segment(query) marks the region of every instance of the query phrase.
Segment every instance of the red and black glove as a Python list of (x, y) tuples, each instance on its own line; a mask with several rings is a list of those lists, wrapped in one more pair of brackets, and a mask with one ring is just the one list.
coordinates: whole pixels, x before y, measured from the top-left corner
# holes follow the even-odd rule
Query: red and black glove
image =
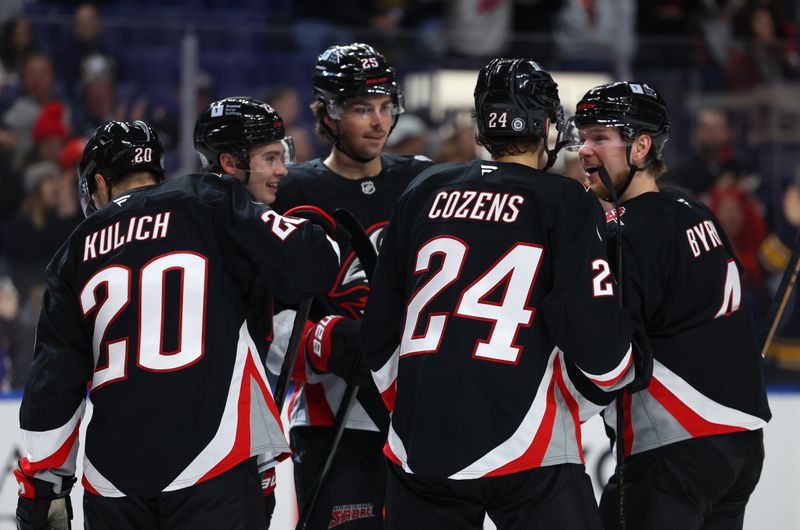
[(341, 377), (348, 382), (361, 386), (368, 386), (374, 384), (371, 374), (361, 358), (358, 341), (361, 325), (361, 321), (334, 315), (329, 315), (320, 320), (312, 329), (307, 339), (306, 349), (307, 359), (313, 370), (319, 373), (332, 373)]
[(23, 471), (24, 463), (18, 462), (13, 471), (15, 477), (18, 483), (18, 501), (16, 513), (17, 526), (18, 530), (67, 530), (71, 528), (71, 521), (73, 514), (69, 494), (76, 480), (74, 476), (62, 477), (60, 485), (33, 477)]
[(271, 468), (263, 472), (262, 477), (262, 493), (264, 498), (266, 511), (266, 527), (269, 528), (271, 519), (276, 505), (275, 493), (276, 479), (275, 468)]

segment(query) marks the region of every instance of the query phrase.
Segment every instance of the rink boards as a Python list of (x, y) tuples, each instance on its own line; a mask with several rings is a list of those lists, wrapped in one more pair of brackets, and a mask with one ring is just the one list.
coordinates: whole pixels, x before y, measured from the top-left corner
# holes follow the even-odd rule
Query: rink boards
[[(770, 404), (774, 417), (765, 430), (766, 459), (760, 483), (748, 507), (744, 529), (765, 530), (800, 529), (800, 466), (800, 453), (797, 449), (797, 442), (800, 438), (800, 388), (790, 390), (774, 389), (770, 392)], [(0, 397), (0, 463), (3, 467), (0, 483), (0, 530), (13, 529), (16, 500), (16, 484), (10, 472), (10, 467), (22, 449), (18, 426), (19, 394)], [(597, 493), (602, 482), (613, 472), (614, 460), (608, 448), (608, 444), (600, 418), (595, 418), (583, 426), (583, 435), (587, 472), (591, 475)], [(293, 492), (291, 460), (278, 466), (277, 508), (273, 518), (272, 530), (292, 530), (296, 514)], [(79, 482), (72, 494), (76, 517), (73, 528), (82, 528), (81, 486)], [(91, 407), (87, 407), (87, 415), (91, 415)], [(486, 529), (495, 528), (487, 522)]]

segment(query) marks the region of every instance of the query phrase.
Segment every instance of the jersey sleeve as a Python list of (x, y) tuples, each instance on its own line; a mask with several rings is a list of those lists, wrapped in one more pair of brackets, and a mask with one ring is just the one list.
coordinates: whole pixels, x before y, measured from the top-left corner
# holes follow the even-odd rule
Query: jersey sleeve
[(293, 303), (327, 290), (333, 283), (339, 268), (340, 252), (338, 245), (328, 236), (322, 228), (303, 219), (283, 217), (266, 205), (254, 201), (245, 187), (236, 181), (232, 181), (228, 200), (221, 205), (222, 226), (225, 244), (224, 253), (235, 274), (246, 284), (256, 284), (263, 285), (278, 298), (287, 303)]
[(26, 454), (19, 462), (24, 474), (53, 483), (56, 490), (61, 483), (61, 477), (75, 475), (79, 427), (84, 413), (87, 384), (91, 381), (93, 372), (92, 342), (81, 319), (83, 312), (76, 302), (78, 298), (60, 273), (62, 263), (65, 259), (63, 248), (48, 268), (48, 278), (38, 325), (33, 360), (26, 382), (20, 412), (20, 425)]
[(396, 208), (389, 223), (383, 243), (380, 250), (362, 323), (359, 347), (365, 362), (372, 372), (377, 387), (389, 411), (393, 410), (394, 399), (399, 358), (400, 331), (403, 323), (404, 295), (403, 285), (400, 228), (398, 213), (400, 208)]
[(553, 288), (543, 301), (543, 313), (552, 339), (570, 361), (574, 363), (588, 379), (602, 390), (609, 391), (621, 388), (633, 378), (631, 342), (633, 326), (631, 319), (618, 305), (615, 293), (617, 287), (606, 256), (603, 215), (596, 198), (592, 192), (570, 187), (564, 192), (555, 234), (549, 242), (554, 274)]

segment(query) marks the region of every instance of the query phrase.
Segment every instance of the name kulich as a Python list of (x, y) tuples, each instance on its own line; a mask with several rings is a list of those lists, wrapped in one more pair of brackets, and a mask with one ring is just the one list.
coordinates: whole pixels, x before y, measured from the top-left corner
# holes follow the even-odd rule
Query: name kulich
[(86, 236), (85, 240), (83, 260), (84, 262), (106, 254), (132, 241), (141, 241), (161, 239), (167, 236), (170, 218), (170, 212), (161, 212), (153, 216), (147, 215), (130, 218), (126, 226), (121, 226), (121, 222), (114, 223)]

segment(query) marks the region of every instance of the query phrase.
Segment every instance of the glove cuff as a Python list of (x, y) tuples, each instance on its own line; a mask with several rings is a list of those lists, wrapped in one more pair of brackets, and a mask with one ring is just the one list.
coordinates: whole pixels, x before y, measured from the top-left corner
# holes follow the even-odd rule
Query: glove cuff
[(345, 319), (345, 317), (335, 315), (331, 315), (323, 318), (314, 326), (308, 338), (307, 347), (307, 352), (308, 360), (311, 366), (315, 371), (323, 373), (329, 372), (329, 363), (332, 350), (332, 333), (337, 324)]
[(268, 497), (274, 494), (275, 489), (276, 485), (276, 477), (275, 468), (271, 468), (263, 472), (262, 477), (262, 493), (264, 497)]
[(26, 464), (26, 458), (22, 461), (18, 461), (13, 470), (14, 476), (18, 484), (18, 493), (19, 497), (35, 500), (52, 500), (68, 496), (77, 479), (73, 476), (61, 476), (50, 474), (50, 475), (60, 479), (60, 483), (39, 479), (22, 471)]

